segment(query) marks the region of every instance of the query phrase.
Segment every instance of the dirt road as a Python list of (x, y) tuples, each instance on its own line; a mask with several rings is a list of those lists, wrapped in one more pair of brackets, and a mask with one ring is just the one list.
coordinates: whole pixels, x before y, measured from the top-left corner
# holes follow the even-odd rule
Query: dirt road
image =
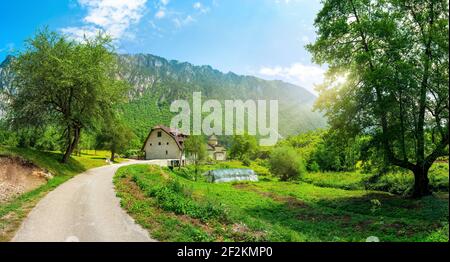
[(116, 197), (112, 180), (115, 173), (119, 167), (139, 163), (165, 165), (167, 161), (146, 161), (134, 162), (107, 166), (90, 170), (73, 178), (50, 193), (38, 203), (26, 219), (12, 241), (19, 242), (132, 242), (140, 242), (155, 241), (149, 236), (148, 232), (135, 223), (132, 218), (125, 213), (120, 206), (120, 200)]

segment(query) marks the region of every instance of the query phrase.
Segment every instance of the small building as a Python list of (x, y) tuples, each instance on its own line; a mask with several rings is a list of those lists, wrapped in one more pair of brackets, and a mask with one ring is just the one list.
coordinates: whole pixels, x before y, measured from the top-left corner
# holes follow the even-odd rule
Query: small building
[(151, 130), (146, 140), (145, 141), (142, 149), (145, 153), (145, 160), (168, 159), (166, 160), (182, 161), (181, 165), (184, 165), (186, 160), (184, 153), (184, 141), (187, 139), (188, 135), (183, 134), (181, 131), (161, 125), (158, 125)]
[(226, 153), (226, 148), (219, 144), (218, 138), (214, 135), (209, 138), (207, 146), (208, 156), (212, 159), (216, 161), (226, 161), (227, 158)]

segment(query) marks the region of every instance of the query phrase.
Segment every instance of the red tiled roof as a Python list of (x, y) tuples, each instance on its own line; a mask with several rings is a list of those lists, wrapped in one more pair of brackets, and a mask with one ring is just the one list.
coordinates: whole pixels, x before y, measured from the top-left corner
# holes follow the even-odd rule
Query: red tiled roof
[(153, 127), (144, 143), (142, 150), (144, 150), (148, 140), (153, 132), (153, 131), (157, 130), (161, 130), (168, 134), (168, 135), (174, 139), (178, 146), (180, 150), (183, 150), (184, 146), (184, 142), (188, 136), (180, 131), (180, 130), (173, 128), (167, 127), (163, 125), (160, 125)]

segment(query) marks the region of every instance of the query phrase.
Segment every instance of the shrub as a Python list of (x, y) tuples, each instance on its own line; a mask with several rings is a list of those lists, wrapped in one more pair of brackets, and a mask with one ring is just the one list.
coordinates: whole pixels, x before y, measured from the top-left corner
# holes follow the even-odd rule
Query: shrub
[(283, 146), (284, 147), (277, 148), (272, 151), (269, 162), (270, 166), (270, 170), (275, 176), (279, 177), (282, 181), (286, 181), (293, 180), (300, 178), (306, 172), (305, 165), (302, 159), (298, 153), (291, 147)]
[(253, 162), (252, 164), (251, 162), (250, 168), (256, 172), (259, 176), (263, 176), (267, 177), (272, 175), (271, 174), (267, 167), (261, 165), (257, 163)]
[(244, 156), (242, 160), (242, 164), (247, 167), (250, 167), (251, 163), (251, 160), (246, 156)]
[(250, 159), (254, 159), (258, 150), (257, 139), (253, 136), (252, 136), (245, 134), (247, 135), (237, 135), (233, 137), (233, 139), (231, 147), (229, 150), (229, 156), (231, 159), (244, 160), (245, 158)]
[[(414, 183), (414, 177), (412, 173), (408, 171), (397, 170), (384, 174), (380, 174), (367, 177), (363, 179), (364, 184), (366, 189), (371, 190), (383, 191), (388, 192), (399, 195), (408, 195), (411, 191), (413, 187)], [(448, 164), (435, 163), (429, 171), (430, 189), (435, 192), (449, 192), (449, 187)]]
[(320, 171), (320, 167), (318, 163), (315, 161), (313, 161), (313, 162), (309, 164), (309, 171), (315, 172), (319, 172)]
[(148, 192), (149, 196), (155, 198), (159, 207), (167, 211), (170, 211), (180, 215), (185, 215), (205, 221), (212, 219), (221, 220), (226, 220), (226, 214), (225, 210), (221, 204), (206, 202), (197, 203), (192, 198), (192, 189), (188, 188), (177, 180), (171, 180), (163, 184), (152, 187)]
[(135, 159), (143, 159), (145, 155), (141, 150), (140, 150), (131, 149), (124, 152), (124, 158)]
[(376, 176), (367, 177), (364, 182), (366, 189), (371, 190), (383, 191), (388, 192), (399, 195), (407, 195), (410, 191), (413, 185), (413, 176), (409, 174), (405, 173), (388, 173), (380, 176), (374, 175)]

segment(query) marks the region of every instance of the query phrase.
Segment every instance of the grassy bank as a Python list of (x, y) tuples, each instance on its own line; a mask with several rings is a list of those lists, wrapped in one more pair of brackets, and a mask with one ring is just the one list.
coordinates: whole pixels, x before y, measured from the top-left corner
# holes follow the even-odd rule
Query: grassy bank
[(115, 178), (115, 185), (123, 207), (144, 227), (148, 229), (152, 236), (161, 241), (358, 241), (364, 241), (370, 236), (377, 236), (382, 241), (448, 241), (448, 195), (441, 194), (419, 200), (413, 200), (381, 192), (360, 190), (346, 190), (334, 188), (321, 187), (302, 182), (280, 182), (269, 179), (256, 183), (211, 184), (201, 180), (193, 181), (186, 176), (187, 171), (174, 173), (167, 169), (139, 165), (121, 168)]
[[(350, 190), (375, 190), (393, 193), (399, 195), (408, 195), (412, 189), (414, 182), (414, 177), (412, 173), (405, 171), (391, 172), (376, 178), (371, 174), (366, 174), (359, 171), (355, 171), (353, 172), (321, 172), (305, 174), (302, 178), (302, 180), (308, 183), (323, 187), (329, 187)], [(429, 171), (430, 186), (433, 192), (449, 192), (449, 164), (442, 162), (436, 162)]]
[(105, 164), (106, 152), (100, 152), (96, 155), (92, 154), (72, 157), (67, 164), (62, 164), (58, 161), (62, 158), (60, 154), (49, 152), (42, 152), (30, 149), (24, 149), (5, 147), (0, 147), (0, 156), (17, 156), (33, 162), (37, 166), (50, 172), (55, 177), (45, 184), (32, 191), (23, 194), (5, 203), (0, 204), (0, 241), (9, 241), (13, 236), (23, 220), (37, 203), (43, 197), (49, 192), (72, 177), (89, 169), (101, 166)]

